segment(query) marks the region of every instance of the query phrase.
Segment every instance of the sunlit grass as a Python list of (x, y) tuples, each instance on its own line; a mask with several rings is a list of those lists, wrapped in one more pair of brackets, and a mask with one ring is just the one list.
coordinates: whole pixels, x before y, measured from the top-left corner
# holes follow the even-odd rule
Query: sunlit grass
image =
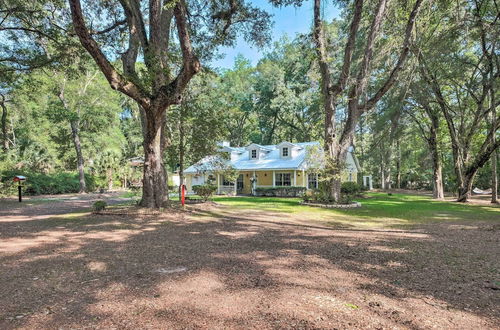
[(317, 221), (334, 226), (377, 227), (396, 227), (427, 222), (454, 221), (500, 221), (500, 207), (467, 204), (445, 201), (435, 201), (426, 196), (399, 194), (389, 195), (385, 193), (368, 193), (365, 198), (358, 199), (362, 204), (362, 208), (350, 209), (326, 209), (300, 205), (300, 199), (296, 198), (248, 197), (225, 197), (217, 196), (212, 199), (216, 202), (228, 206), (233, 210), (256, 210), (285, 213), (289, 214), (298, 219)]

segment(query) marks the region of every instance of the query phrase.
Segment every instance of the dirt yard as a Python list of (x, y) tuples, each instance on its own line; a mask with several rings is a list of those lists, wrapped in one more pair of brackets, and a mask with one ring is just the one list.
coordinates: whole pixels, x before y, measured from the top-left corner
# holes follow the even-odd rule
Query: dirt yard
[(89, 196), (82, 198), (64, 197), (28, 200), (22, 207), (13, 200), (0, 200), (0, 329), (20, 328), (33, 329), (97, 328), (102, 329), (246, 328), (267, 329), (279, 328), (310, 329), (355, 328), (390, 329), (500, 329), (500, 222), (437, 222), (400, 229), (335, 229), (307, 219), (278, 212), (234, 210), (227, 206), (193, 206), (187, 211), (165, 211), (161, 214), (140, 214), (128, 209), (117, 209), (106, 215), (92, 215), (87, 211), (95, 198), (107, 198), (112, 203), (123, 202), (118, 196)]

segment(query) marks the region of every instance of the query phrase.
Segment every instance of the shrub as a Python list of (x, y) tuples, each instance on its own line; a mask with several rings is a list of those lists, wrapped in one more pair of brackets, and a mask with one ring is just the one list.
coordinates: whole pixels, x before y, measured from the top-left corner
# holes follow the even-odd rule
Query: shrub
[(305, 193), (306, 189), (305, 187), (295, 186), (278, 186), (276, 187), (259, 187), (255, 189), (256, 196), (280, 197), (296, 197), (301, 196)]
[(354, 195), (350, 194), (341, 194), (340, 199), (338, 203), (339, 204), (351, 204), (353, 201)]
[(317, 189), (311, 189), (313, 190), (308, 190), (304, 193), (303, 198), (303, 200), (307, 202), (309, 201), (326, 203), (331, 202), (329, 199), (328, 195), (325, 190)]
[[(18, 188), (13, 187), (12, 178), (16, 175), (23, 175), (27, 177), (27, 179), (23, 184), (23, 192), (28, 195), (53, 194), (75, 193), (79, 191), (79, 180), (78, 173), (72, 172), (58, 172), (47, 174), (40, 173), (23, 170), (6, 170), (1, 173), (0, 178), (0, 182), (2, 182), (2, 192), (4, 191), (3, 187), (9, 192)], [(88, 192), (89, 191), (94, 191), (96, 187), (96, 178), (90, 174), (85, 175)]]
[(312, 190), (308, 190), (302, 195), (302, 199), (306, 202), (315, 200), (314, 191)]
[(98, 212), (102, 211), (107, 207), (107, 203), (104, 201), (101, 200), (94, 202), (93, 206), (93, 210), (94, 212)]
[(363, 188), (361, 185), (354, 182), (343, 182), (341, 185), (341, 194), (347, 195), (351, 195), (355, 196), (360, 194), (363, 190)]
[(203, 201), (207, 201), (215, 192), (217, 190), (217, 186), (209, 184), (204, 184), (206, 185), (194, 185), (192, 188), (195, 193), (201, 197)]
[(11, 180), (5, 179), (4, 181), (3, 177), (1, 182), (0, 180), (0, 197), (4, 197), (11, 196), (17, 194), (17, 186), (18, 184), (13, 182), (11, 178)]
[(303, 195), (303, 200), (307, 202), (311, 201), (315, 202), (328, 203), (349, 204), (353, 202), (354, 197), (359, 195), (363, 191), (362, 186), (356, 183), (352, 182), (343, 182), (341, 188), (341, 196), (339, 200), (335, 201), (329, 197), (328, 186), (325, 186), (320, 189), (309, 190)]

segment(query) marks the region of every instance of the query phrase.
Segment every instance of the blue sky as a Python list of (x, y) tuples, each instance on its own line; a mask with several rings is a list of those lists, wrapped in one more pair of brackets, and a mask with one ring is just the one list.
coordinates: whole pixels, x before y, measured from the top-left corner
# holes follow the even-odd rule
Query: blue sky
[[(313, 0), (304, 1), (302, 7), (296, 8), (292, 6), (277, 8), (270, 5), (267, 0), (252, 0), (251, 2), (255, 6), (265, 10), (273, 16), (274, 25), (271, 32), (273, 42), (279, 39), (286, 34), (292, 38), (298, 33), (306, 33), (312, 28), (313, 8)], [(230, 48), (226, 47), (220, 49), (221, 54), (225, 54), (224, 58), (212, 62), (213, 67), (228, 68), (232, 68), (234, 63), (234, 59), (239, 53), (248, 59), (255, 65), (258, 61), (265, 53), (267, 49), (259, 49), (250, 45), (240, 38), (235, 46)], [(338, 16), (339, 10), (331, 4), (331, 1), (323, 1), (323, 18), (328, 21)]]

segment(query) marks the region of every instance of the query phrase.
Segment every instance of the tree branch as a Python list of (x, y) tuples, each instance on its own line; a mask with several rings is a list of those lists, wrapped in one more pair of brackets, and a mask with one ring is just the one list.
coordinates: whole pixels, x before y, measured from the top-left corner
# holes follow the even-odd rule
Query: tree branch
[(182, 99), (182, 93), (191, 78), (201, 70), (201, 65), (192, 48), (190, 37), (187, 25), (187, 16), (184, 2), (181, 0), (177, 2), (174, 8), (174, 13), (183, 61), (180, 71), (174, 80), (167, 85), (161, 87), (158, 95), (154, 98), (158, 102), (159, 110), (173, 104), (179, 104)]
[(344, 60), (341, 72), (338, 81), (335, 86), (332, 87), (332, 90), (338, 93), (344, 90), (348, 79), (350, 75), (350, 69), (352, 61), (352, 56), (355, 46), (356, 39), (361, 19), (361, 16), (363, 8), (363, 0), (356, 0), (354, 5), (355, 7), (352, 20), (349, 31), (349, 37), (344, 50)]
[(144, 55), (150, 59), (150, 63), (154, 66), (150, 66), (151, 74), (153, 78), (153, 90), (156, 90), (167, 83), (169, 78), (168, 73), (168, 51), (171, 21), (173, 16), (173, 8), (169, 7), (165, 8), (162, 5), (162, 0), (149, 0), (149, 19), (150, 35), (149, 52)]
[(349, 98), (355, 98), (361, 94), (364, 90), (366, 86), (367, 82), (367, 78), (373, 54), (374, 43), (379, 32), (380, 26), (387, 7), (388, 0), (380, 0), (377, 8), (376, 13), (371, 24), (370, 30), (365, 48), (364, 55), (362, 62), (361, 67), (358, 72), (355, 86), (353, 86), (352, 92)]
[(118, 90), (134, 99), (146, 109), (150, 108), (150, 96), (138, 86), (130, 81), (120, 74), (108, 60), (99, 47), (99, 46), (91, 36), (85, 25), (80, 2), (79, 0), (69, 0), (72, 18), (75, 31), (84, 47), (94, 59), (108, 81), (112, 88)]
[(123, 20), (121, 20), (117, 21), (108, 27), (102, 30), (98, 31), (91, 31), (90, 34), (93, 35), (99, 35), (107, 33), (113, 30), (118, 27), (126, 24), (127, 23), (125, 19)]
[(396, 81), (398, 75), (403, 68), (405, 62), (408, 56), (410, 51), (410, 47), (413, 31), (415, 26), (416, 18), (423, 0), (417, 0), (413, 8), (408, 20), (406, 27), (404, 40), (402, 50), (400, 54), (399, 58), (395, 66), (391, 72), (388, 78), (379, 90), (364, 104), (359, 106), (362, 112), (370, 110), (383, 97)]

